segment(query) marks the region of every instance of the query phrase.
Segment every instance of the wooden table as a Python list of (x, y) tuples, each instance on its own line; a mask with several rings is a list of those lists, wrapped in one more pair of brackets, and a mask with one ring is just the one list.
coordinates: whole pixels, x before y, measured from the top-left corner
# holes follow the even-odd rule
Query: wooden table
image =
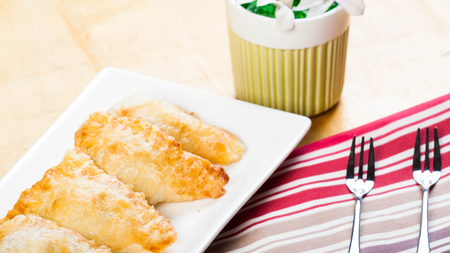
[[(0, 120), (0, 179), (13, 166), (61, 114), (100, 70), (107, 66), (114, 66), (229, 97), (235, 97), (233, 84), (226, 19), (223, 0), (163, 0), (103, 0), (91, 1), (69, 0), (62, 1), (0, 0), (0, 99), (1, 103)], [(370, 122), (450, 92), (450, 4), (450, 0), (366, 0), (366, 12), (362, 17), (352, 17), (345, 85), (340, 103), (328, 112), (313, 118), (312, 128), (300, 146)]]

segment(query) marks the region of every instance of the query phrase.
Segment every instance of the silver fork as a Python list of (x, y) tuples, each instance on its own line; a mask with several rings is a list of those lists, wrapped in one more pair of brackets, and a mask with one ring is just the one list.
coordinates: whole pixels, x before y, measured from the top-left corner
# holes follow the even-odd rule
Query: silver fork
[(419, 236), (419, 240), (417, 250), (418, 253), (425, 253), (430, 252), (428, 229), (428, 209), (429, 191), (432, 186), (437, 183), (441, 175), (441, 158), (438, 134), (436, 127), (434, 130), (434, 149), (433, 168), (433, 172), (430, 172), (429, 165), (429, 131), (427, 127), (426, 132), (425, 153), (424, 170), (422, 173), (421, 166), (420, 135), (420, 127), (417, 131), (414, 154), (413, 159), (413, 176), (415, 180), (418, 184), (422, 186), (423, 191), (422, 208), (420, 232)]
[(349, 253), (360, 253), (360, 227), (361, 205), (361, 201), (364, 196), (372, 189), (374, 185), (375, 171), (375, 164), (373, 144), (373, 138), (370, 139), (370, 144), (368, 164), (367, 177), (365, 183), (362, 178), (363, 174), (364, 150), (364, 137), (362, 137), (359, 167), (358, 178), (355, 182), (354, 176), (354, 172), (355, 146), (355, 141), (356, 137), (354, 135), (349, 157), (347, 169), (346, 184), (349, 190), (354, 194), (356, 199), (354, 215), (352, 236), (350, 242)]

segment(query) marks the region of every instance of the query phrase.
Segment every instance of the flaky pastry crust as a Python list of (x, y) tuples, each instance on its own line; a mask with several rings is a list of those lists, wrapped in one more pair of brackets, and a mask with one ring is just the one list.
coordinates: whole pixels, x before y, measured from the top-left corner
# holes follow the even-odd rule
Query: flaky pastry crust
[(229, 177), (223, 169), (215, 166), (205, 159), (182, 150), (181, 145), (157, 127), (135, 118), (119, 117), (106, 113), (97, 112), (90, 115), (89, 119), (82, 125), (75, 135), (75, 143), (76, 151), (85, 153), (92, 157), (96, 164), (107, 173), (115, 176), (124, 183), (133, 185), (135, 191), (143, 192), (151, 205), (160, 202), (176, 202), (189, 201), (204, 198), (218, 198), (226, 192), (223, 187), (229, 181)]
[(93, 240), (100, 245), (106, 245), (114, 252), (160, 252), (175, 242), (177, 238), (175, 230), (167, 219), (147, 203), (143, 194), (132, 191), (132, 187), (124, 184), (115, 177), (107, 174), (96, 166), (86, 154), (76, 154), (73, 150), (68, 150), (64, 159), (59, 165), (47, 171), (42, 180), (23, 192), (12, 210), (8, 212), (3, 222), (13, 219), (17, 215), (33, 214), (55, 222), (61, 226), (73, 230), (89, 240)]
[(92, 253), (111, 253), (111, 250), (105, 246), (100, 247), (92, 241), (88, 241), (79, 234), (69, 229), (64, 228), (51, 221), (32, 215), (23, 216), (19, 215), (12, 220), (4, 222), (0, 227), (0, 252), (5, 253)]
[(239, 161), (243, 155), (245, 148), (238, 138), (232, 134), (220, 128), (208, 124), (202, 121), (192, 113), (189, 113), (180, 107), (166, 102), (155, 100), (142, 96), (132, 96), (118, 103), (108, 111), (120, 117), (125, 116), (136, 118), (139, 117), (145, 122), (158, 126), (162, 131), (167, 133), (181, 143), (184, 150), (200, 156), (216, 164), (230, 164)]

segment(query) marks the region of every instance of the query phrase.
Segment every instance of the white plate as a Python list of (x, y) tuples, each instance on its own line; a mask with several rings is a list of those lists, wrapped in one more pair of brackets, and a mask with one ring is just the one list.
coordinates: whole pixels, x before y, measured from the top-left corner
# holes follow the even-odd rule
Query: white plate
[(182, 252), (203, 252), (215, 237), (233, 216), (267, 179), (295, 147), (310, 128), (311, 122), (308, 118), (200, 91), (116, 68), (106, 68), (101, 71), (88, 86), (59, 118), (7, 174), (0, 182), (0, 217), (4, 217), (9, 209), (12, 209), (21, 192), (41, 179), (46, 170), (56, 165), (61, 161), (66, 149), (73, 148), (74, 133), (93, 111), (106, 111), (117, 102), (130, 95), (143, 94), (181, 106), (188, 111), (196, 113), (203, 121), (227, 130), (236, 135), (246, 147), (246, 152), (240, 161), (225, 168), (230, 177), (230, 181), (224, 188), (228, 191), (223, 197), (214, 200), (210, 199), (183, 203), (163, 203), (155, 206), (161, 213), (170, 219), (178, 234), (178, 241), (165, 252), (169, 253)]

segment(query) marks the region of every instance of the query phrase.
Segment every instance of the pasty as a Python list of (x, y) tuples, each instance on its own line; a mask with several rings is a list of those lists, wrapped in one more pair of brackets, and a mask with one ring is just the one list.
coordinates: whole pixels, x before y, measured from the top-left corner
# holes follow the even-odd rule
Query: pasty
[(64, 159), (59, 165), (46, 171), (42, 180), (23, 192), (13, 209), (9, 211), (4, 221), (10, 220), (19, 215), (33, 214), (52, 221), (81, 235), (90, 240), (94, 240), (97, 244), (109, 246), (113, 252), (160, 252), (175, 242), (177, 238), (176, 232), (168, 220), (147, 203), (142, 193), (132, 192), (132, 187), (126, 185), (113, 176), (107, 174), (96, 166), (86, 154), (76, 154), (73, 150), (68, 150)]
[(92, 253), (111, 253), (111, 250), (105, 246), (98, 247), (94, 242), (87, 240), (77, 233), (65, 228), (59, 226), (55, 223), (51, 221), (32, 215), (23, 216), (19, 215), (12, 220), (4, 222), (0, 227), (0, 252), (5, 253)]
[(124, 183), (133, 185), (134, 191), (143, 192), (151, 205), (160, 202), (176, 202), (189, 201), (204, 198), (217, 198), (226, 193), (224, 187), (230, 179), (223, 169), (215, 166), (205, 159), (182, 150), (181, 145), (172, 137), (163, 132), (156, 126), (143, 122), (139, 118), (119, 117), (106, 113), (97, 112), (90, 115), (89, 119), (82, 125), (75, 135), (75, 150), (89, 155), (99, 167), (109, 174), (115, 176)]
[(108, 111), (118, 116), (139, 117), (145, 122), (155, 125), (181, 143), (184, 150), (200, 156), (216, 164), (230, 164), (240, 160), (244, 152), (245, 148), (236, 136), (220, 128), (207, 124), (196, 117), (193, 113), (188, 113), (180, 107), (166, 102), (151, 99), (144, 96), (132, 96), (120, 102)]

